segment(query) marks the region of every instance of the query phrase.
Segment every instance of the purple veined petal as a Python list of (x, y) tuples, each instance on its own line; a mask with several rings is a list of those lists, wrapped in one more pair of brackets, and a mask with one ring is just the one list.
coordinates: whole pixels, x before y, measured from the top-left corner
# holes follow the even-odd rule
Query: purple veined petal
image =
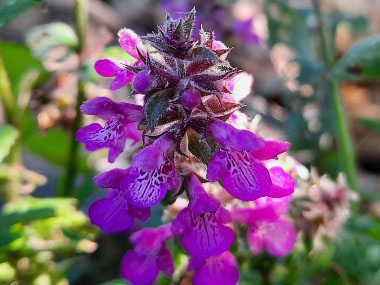
[(291, 222), (283, 219), (279, 219), (273, 222), (262, 225), (260, 223), (258, 231), (262, 231), (265, 236), (265, 240), (264, 238), (266, 248), (269, 254), (273, 256), (280, 257), (288, 255), (293, 249), (296, 239), (297, 232)]
[(135, 104), (114, 102), (113, 100), (107, 97), (97, 97), (92, 99), (85, 102), (81, 107), (81, 112), (88, 115), (95, 115), (104, 120), (107, 120), (116, 115), (120, 115), (124, 117), (125, 124), (126, 123), (136, 122), (140, 120), (145, 117), (144, 116), (141, 106)]
[(219, 222), (220, 223), (224, 224), (232, 222), (231, 212), (221, 206), (216, 212), (216, 217)]
[(280, 167), (274, 167), (269, 170), (269, 172), (272, 182), (272, 186), (270, 190), (267, 195), (269, 197), (275, 198), (279, 198), (284, 197), (290, 195), (294, 192), (295, 184), (295, 183), (291, 175), (287, 173)]
[(158, 253), (167, 240), (171, 238), (172, 236), (171, 224), (166, 224), (157, 228), (146, 228), (136, 232), (131, 235), (130, 241), (136, 245), (135, 250), (137, 252), (146, 253), (150, 252), (154, 252)]
[(121, 270), (121, 274), (123, 278), (129, 280), (133, 284), (150, 284), (154, 282), (157, 278), (159, 271), (157, 265), (157, 254), (151, 255), (140, 254), (134, 251), (130, 250), (124, 256), (122, 261)]
[(190, 230), (192, 229), (191, 220), (191, 210), (187, 207), (180, 212), (172, 223), (172, 227), (171, 228), (173, 235), (174, 236), (179, 236), (184, 234)]
[(263, 234), (260, 233), (255, 227), (251, 227), (248, 232), (247, 235), (248, 242), (250, 249), (253, 253), (258, 255), (261, 253), (262, 253), (264, 246), (264, 239)]
[(111, 91), (114, 91), (123, 87), (127, 85), (132, 82), (133, 78), (135, 77), (135, 73), (132, 72), (126, 69), (122, 70), (124, 71), (119, 72), (117, 76), (115, 78), (111, 83), (110, 88)]
[[(233, 196), (238, 199), (245, 201), (251, 201), (267, 195), (267, 193), (271, 187), (271, 182), (268, 170), (264, 166), (259, 163), (255, 162), (251, 155), (247, 152), (229, 151), (222, 149), (218, 152), (224, 152), (226, 159), (226, 169), (224, 169), (225, 176), (222, 179), (224, 188)], [(223, 170), (219, 171), (223, 173)]]
[(146, 53), (146, 51), (143, 45), (141, 38), (133, 31), (131, 29), (123, 28), (118, 33), (120, 46), (124, 49), (124, 51), (133, 57), (140, 60), (137, 50), (137, 47), (141, 52)]
[(98, 187), (103, 188), (121, 189), (121, 182), (126, 175), (128, 175), (129, 169), (124, 169), (116, 168), (109, 171), (103, 172), (99, 174), (94, 177), (93, 181)]
[(265, 146), (257, 151), (253, 151), (252, 154), (256, 159), (263, 160), (275, 159), (280, 154), (284, 152), (288, 151), (291, 145), (287, 142), (277, 141), (266, 141)]
[(137, 122), (135, 122), (128, 124), (126, 127), (126, 136), (127, 138), (132, 140), (133, 141), (132, 146), (141, 141), (142, 139), (142, 131), (138, 130), (137, 128), (138, 124)]
[(269, 221), (273, 221), (277, 219), (277, 215), (273, 207), (265, 207), (261, 208), (238, 208), (234, 209), (231, 211), (232, 221), (236, 223), (243, 223), (249, 225), (253, 224), (258, 221), (262, 220)]
[(134, 79), (133, 83), (133, 87), (135, 91), (141, 94), (144, 94), (146, 90), (150, 87), (152, 81), (152, 77), (149, 72), (149, 71), (144, 69), (138, 73)]
[(183, 235), (182, 242), (183, 247), (193, 256), (204, 258), (219, 254), (227, 250), (232, 246), (234, 239), (234, 233), (232, 229), (224, 225), (219, 222), (215, 213), (210, 212), (200, 215), (190, 212), (189, 212), (191, 220), (193, 226), (192, 230)]
[(158, 269), (165, 273), (166, 275), (170, 276), (173, 274), (175, 269), (173, 257), (171, 252), (168, 248), (164, 247), (160, 250), (157, 260)]
[(132, 166), (129, 174), (123, 182), (122, 187), (130, 204), (140, 207), (150, 207), (160, 202), (164, 197), (168, 189), (176, 189), (179, 185), (179, 181), (174, 163), (167, 159), (159, 168), (152, 171), (144, 171)]
[(206, 259), (197, 257), (191, 257), (191, 258), (188, 265), (188, 271), (197, 271), (201, 269), (205, 264)]
[(158, 139), (152, 144), (146, 147), (141, 151), (134, 156), (133, 161), (133, 166), (145, 171), (149, 171), (154, 170), (160, 167), (164, 162), (167, 158), (167, 154), (172, 147), (175, 142), (173, 138), (169, 134), (165, 134)]
[(211, 121), (208, 127), (208, 129), (211, 134), (222, 147), (231, 148), (235, 150), (257, 151), (265, 146), (265, 141), (260, 137), (249, 131), (245, 130), (239, 130), (229, 124), (217, 119)]
[(129, 205), (129, 211), (130, 215), (137, 218), (142, 221), (146, 221), (150, 219), (151, 215), (151, 209), (149, 208), (138, 207), (131, 205)]
[(207, 179), (213, 182), (217, 181), (222, 178), (228, 175), (227, 170), (227, 156), (226, 152), (222, 151), (218, 151), (212, 158), (208, 166), (207, 173)]
[(118, 194), (118, 190), (110, 190), (111, 194), (108, 195), (109, 197), (98, 200), (91, 205), (89, 209), (89, 216), (92, 224), (97, 225), (102, 231), (107, 232), (117, 232), (122, 231), (128, 229), (132, 225), (134, 220), (132, 216), (129, 214), (127, 202)]
[(122, 72), (123, 68), (121, 67), (115, 62), (109, 59), (103, 59), (97, 61), (94, 66), (95, 69), (98, 74), (104, 77), (113, 77), (118, 75), (121, 70)]
[(205, 263), (200, 270), (196, 271), (193, 277), (193, 285), (201, 285), (205, 284), (212, 285), (217, 285), (221, 284), (226, 285), (232, 285), (237, 284), (240, 276), (239, 275), (238, 264), (234, 256), (230, 252), (226, 251), (220, 255), (209, 257), (211, 258), (206, 259)]
[(191, 199), (189, 204), (189, 208), (194, 212), (198, 214), (203, 214), (210, 211), (216, 211), (220, 206), (220, 202), (214, 197), (206, 192), (200, 182), (194, 174), (191, 174), (188, 184), (189, 192)]
[(92, 151), (98, 150), (102, 148), (109, 148), (109, 152), (108, 161), (112, 163), (117, 157), (124, 149), (126, 139), (124, 126), (123, 117), (119, 115), (115, 115), (107, 120), (107, 121), (103, 129), (100, 124), (95, 123), (79, 129), (76, 135), (77, 140), (85, 144), (87, 150)]

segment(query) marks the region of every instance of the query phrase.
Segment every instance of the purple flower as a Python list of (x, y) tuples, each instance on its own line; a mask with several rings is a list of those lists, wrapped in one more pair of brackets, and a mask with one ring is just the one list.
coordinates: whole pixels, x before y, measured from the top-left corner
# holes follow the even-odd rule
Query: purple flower
[(214, 255), (218, 255), (229, 249), (232, 245), (234, 240), (234, 233), (232, 229), (224, 225), (232, 220), (229, 212), (221, 206), (219, 201), (215, 198), (206, 193), (196, 176), (192, 174), (189, 180), (188, 186), (191, 199), (189, 205), (178, 214), (172, 225), (172, 231), (175, 236), (182, 236), (182, 245), (193, 257), (206, 258)]
[(174, 264), (172, 254), (167, 248), (165, 244), (168, 239), (172, 238), (171, 225), (167, 224), (154, 229), (148, 228), (141, 230), (133, 234), (130, 239), (135, 245), (135, 249), (127, 252), (122, 260), (121, 273), (122, 277), (128, 280), (133, 284), (150, 284), (154, 282), (158, 275), (159, 271), (163, 272), (167, 275), (172, 275), (174, 271)]
[(109, 152), (108, 161), (112, 163), (124, 149), (126, 140), (128, 138), (137, 139), (136, 130), (130, 131), (130, 127), (128, 124), (141, 120), (144, 116), (141, 106), (127, 103), (117, 103), (106, 97), (99, 97), (88, 101), (82, 105), (81, 109), (84, 114), (95, 115), (104, 120), (106, 120), (104, 127), (97, 123), (93, 123), (78, 130), (77, 135), (76, 133), (77, 140), (84, 143), (88, 151), (95, 151), (104, 148), (109, 148)]
[(295, 182), (291, 175), (287, 173), (283, 170), (283, 168), (276, 166), (278, 167), (273, 167), (269, 169), (269, 172), (272, 183), (272, 187), (271, 188), (267, 194), (268, 197), (276, 198), (280, 198), (291, 195), (294, 191), (295, 186)]
[(165, 134), (149, 146), (146, 147), (133, 158), (132, 166), (130, 168), (129, 173), (123, 181), (122, 187), (125, 191), (128, 201), (133, 205), (140, 207), (150, 207), (160, 202), (166, 194), (167, 190), (176, 189), (179, 185), (179, 179), (176, 173), (176, 169), (174, 163), (169, 159), (168, 154), (169, 150), (173, 147), (175, 141), (170, 134)]
[(265, 146), (265, 141), (251, 132), (244, 130), (239, 130), (228, 124), (215, 118), (208, 127), (210, 133), (220, 145), (220, 149), (211, 160), (208, 167), (207, 178), (213, 182), (222, 179), (224, 188), (233, 196), (241, 200), (247, 201), (254, 200), (260, 197), (266, 196), (272, 184), (269, 173), (265, 166), (255, 159), (251, 153), (259, 150)]
[[(114, 91), (123, 87), (132, 82), (136, 74), (127, 68), (130, 64), (129, 62), (120, 60), (103, 59), (97, 61), (94, 66), (95, 69), (98, 74), (104, 77), (116, 77), (113, 81), (110, 86), (110, 90)], [(132, 30), (123, 28), (125, 29), (120, 30), (118, 34), (119, 38), (119, 42), (121, 46), (128, 54), (136, 59), (136, 62), (132, 64), (132, 67), (137, 67), (141, 66), (142, 62), (138, 53), (138, 49), (142, 54), (146, 54), (146, 51), (142, 43), (142, 41)]]
[(239, 277), (238, 265), (234, 255), (227, 251), (226, 251), (219, 255), (210, 257), (206, 259), (192, 257), (189, 264), (188, 269), (190, 271), (195, 271), (195, 273), (192, 280), (194, 285), (201, 285), (205, 284), (214, 285), (222, 284), (227, 285), (233, 285), (238, 283)]
[(97, 61), (94, 66), (95, 69), (98, 74), (104, 77), (115, 77), (110, 86), (110, 90), (114, 91), (123, 87), (131, 83), (135, 75), (135, 73), (123, 67), (128, 64), (126, 61), (106, 59), (102, 59)]
[(296, 230), (291, 222), (281, 217), (281, 215), (286, 213), (289, 200), (286, 196), (285, 199), (280, 199), (262, 198), (264, 200), (258, 208), (235, 209), (232, 212), (232, 218), (234, 222), (236, 222), (248, 224), (249, 228), (248, 234), (248, 241), (251, 251), (256, 254), (260, 254), (265, 246), (269, 254), (276, 257), (280, 257), (288, 255), (293, 249), (296, 239)]
[(254, 44), (256, 45), (260, 43), (260, 39), (258, 35), (252, 31), (252, 25), (254, 20), (252, 19), (246, 19), (248, 20), (244, 20), (236, 21), (233, 26), (233, 31), (239, 36), (241, 41), (247, 44)]
[(278, 141), (266, 141), (265, 146), (256, 151), (252, 151), (252, 154), (256, 159), (261, 160), (277, 159), (277, 156), (282, 153), (286, 152), (290, 147), (290, 143), (286, 142)]

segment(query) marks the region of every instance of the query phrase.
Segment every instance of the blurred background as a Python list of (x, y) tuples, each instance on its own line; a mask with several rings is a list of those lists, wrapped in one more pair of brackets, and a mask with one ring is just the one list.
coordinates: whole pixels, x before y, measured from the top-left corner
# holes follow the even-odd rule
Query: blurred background
[[(331, 213), (331, 217), (308, 219), (300, 210), (299, 204), (295, 203), (292, 217), (303, 234), (299, 241), (305, 245), (296, 247), (291, 255), (278, 261), (267, 256), (254, 258), (242, 267), (240, 284), (380, 284), (380, 1), (376, 0), (288, 0), (181, 0), (175, 1), (135, 0), (1, 0), (0, 5), (0, 186), (1, 191), (0, 238), (0, 284), (128, 284), (119, 279), (119, 265), (123, 254), (129, 248), (128, 235), (142, 226), (137, 224), (127, 232), (116, 234), (104, 234), (90, 224), (87, 217), (87, 208), (95, 200), (105, 194), (91, 182), (94, 174), (109, 169), (106, 150), (88, 153), (72, 137), (81, 124), (94, 119), (81, 116), (77, 109), (84, 100), (99, 96), (109, 96), (118, 100), (130, 100), (130, 89), (125, 88), (112, 94), (109, 89), (110, 81), (97, 75), (92, 66), (97, 59), (109, 57), (127, 58), (117, 42), (117, 30), (127, 26), (142, 35), (155, 30), (167, 11), (177, 17), (195, 6), (197, 11), (196, 29), (214, 30), (217, 39), (234, 48), (229, 57), (232, 65), (254, 75), (253, 93), (245, 99), (243, 111), (250, 117), (260, 118), (259, 131), (264, 138), (289, 140), (292, 144), (290, 155), (304, 166), (299, 174), (305, 183), (297, 185), (298, 191), (306, 191), (313, 185), (329, 193), (343, 187), (352, 189), (354, 203), (316, 201), (313, 207), (318, 208), (322, 202)], [(148, 226), (158, 226), (161, 222), (162, 206), (157, 206)], [(190, 284), (161, 277), (158, 284)], [(123, 167), (129, 164), (128, 156), (117, 159), (116, 166)], [(347, 185), (338, 179), (339, 172), (345, 172)], [(132, 153), (137, 147), (128, 146), (127, 152)]]

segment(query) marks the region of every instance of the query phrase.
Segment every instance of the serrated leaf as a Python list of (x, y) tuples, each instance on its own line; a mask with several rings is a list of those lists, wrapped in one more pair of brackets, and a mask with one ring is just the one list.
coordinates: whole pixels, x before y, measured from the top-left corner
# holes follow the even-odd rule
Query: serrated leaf
[(187, 15), (185, 20), (183, 24), (183, 28), (184, 32), (186, 38), (189, 38), (191, 36), (193, 29), (195, 17), (196, 11), (194, 6), (193, 8)]
[(169, 106), (169, 98), (170, 100), (169, 94), (170, 96), (169, 91), (165, 90), (164, 91), (160, 91), (151, 96), (148, 100), (144, 108), (144, 111), (146, 118), (147, 123), (149, 130), (154, 131), (157, 125), (159, 120), (161, 117), (165, 112)]
[(334, 67), (332, 71), (333, 77), (339, 80), (366, 80), (380, 78), (380, 34), (372, 37), (364, 39), (355, 43), (351, 46), (347, 52), (338, 62)]
[(0, 5), (0, 28), (11, 22), (12, 20), (25, 11), (35, 5), (42, 2), (42, 0), (3, 0), (1, 4)]
[(9, 125), (2, 125), (4, 126), (0, 126), (0, 162), (8, 155), (10, 150), (12, 146), (15, 142), (18, 137), (18, 131), (13, 127)]
[(208, 165), (210, 162), (212, 156), (212, 152), (210, 147), (206, 140), (201, 140), (194, 130), (189, 129), (188, 132), (188, 147), (190, 152), (199, 159), (205, 164)]
[(208, 48), (204, 47), (197, 47), (193, 49), (192, 54), (192, 60), (199, 61), (214, 61), (212, 62), (219, 61), (219, 60), (218, 56)]

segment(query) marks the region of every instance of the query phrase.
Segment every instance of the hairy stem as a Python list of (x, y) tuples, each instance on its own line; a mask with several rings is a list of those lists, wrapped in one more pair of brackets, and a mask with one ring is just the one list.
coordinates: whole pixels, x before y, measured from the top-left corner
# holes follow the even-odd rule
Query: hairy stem
[[(350, 132), (347, 122), (342, 101), (340, 94), (339, 82), (333, 79), (328, 82), (331, 93), (331, 103), (334, 114), (335, 122), (337, 128), (337, 132), (339, 149), (339, 159), (347, 178), (347, 180), (351, 188), (356, 189), (357, 185), (356, 178), (356, 162), (354, 149)], [(334, 50), (327, 26), (327, 22), (321, 8), (321, 0), (312, 0), (320, 31), (321, 50), (324, 63), (328, 70), (330, 70), (334, 64)]]
[(80, 73), (83, 67), (84, 63), (82, 57), (83, 54), (86, 49), (87, 37), (88, 13), (88, 0), (76, 0), (75, 4), (76, 26), (76, 30), (79, 42), (78, 43), (77, 52), (80, 58), (79, 72), (78, 87), (78, 92), (77, 96), (75, 110), (76, 108), (76, 113), (71, 131), (71, 142), (67, 165), (65, 178), (64, 183), (61, 194), (61, 196), (70, 196), (74, 188), (76, 178), (78, 169), (78, 161), (79, 145), (76, 139), (76, 133), (81, 126), (82, 118), (80, 110), (80, 107), (83, 102), (85, 98), (84, 93), (84, 82), (82, 77)]

